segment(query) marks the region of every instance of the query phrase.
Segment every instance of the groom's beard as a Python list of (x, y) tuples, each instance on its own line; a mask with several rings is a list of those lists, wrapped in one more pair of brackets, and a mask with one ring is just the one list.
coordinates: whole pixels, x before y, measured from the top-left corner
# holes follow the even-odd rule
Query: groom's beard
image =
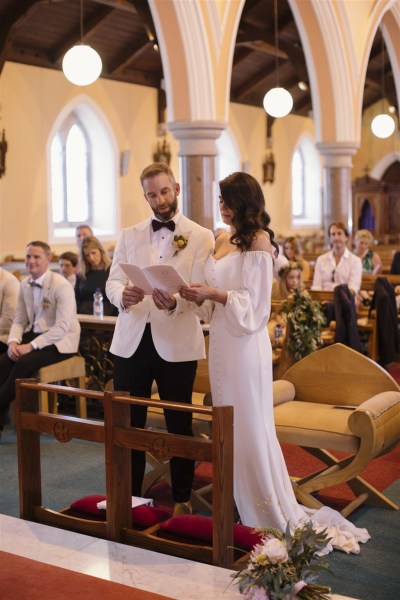
[(178, 209), (178, 198), (176, 194), (174, 196), (174, 200), (170, 207), (170, 210), (167, 212), (160, 212), (156, 209), (153, 210), (154, 215), (160, 220), (165, 222), (171, 220), (174, 216), (176, 213)]

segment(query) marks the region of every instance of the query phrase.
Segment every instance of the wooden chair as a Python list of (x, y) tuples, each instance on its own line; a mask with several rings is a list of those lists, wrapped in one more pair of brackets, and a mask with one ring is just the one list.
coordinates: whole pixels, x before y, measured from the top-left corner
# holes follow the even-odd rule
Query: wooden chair
[[(60, 383), (67, 380), (75, 384), (75, 387), (84, 389), (85, 385), (85, 378), (86, 374), (85, 365), (85, 359), (81, 356), (74, 356), (65, 360), (41, 368), (35, 376), (42, 383)], [(48, 412), (51, 405), (51, 411), (56, 415), (58, 411), (57, 398), (57, 394), (49, 393), (43, 391), (41, 394), (41, 404), (43, 412)], [(77, 398), (76, 409), (76, 415), (83, 418), (87, 418), (87, 405), (85, 396), (81, 396)]]
[[(397, 505), (363, 479), (361, 473), (372, 459), (391, 450), (400, 441), (400, 387), (386, 371), (370, 359), (342, 344), (333, 344), (306, 357), (293, 365), (279, 380), (274, 382), (274, 414), (278, 439), (282, 442), (303, 447), (306, 451), (320, 459), (326, 466), (319, 471), (308, 475), (295, 482), (294, 490), (299, 501), (309, 507), (318, 508), (323, 505), (312, 494), (329, 486), (346, 482), (357, 497), (341, 511), (345, 517), (363, 502), (371, 505), (398, 509)], [(347, 451), (350, 456), (338, 460), (329, 450)]]
[[(43, 367), (33, 376), (42, 383), (60, 383), (67, 380), (75, 384), (75, 387), (85, 388), (85, 361), (83, 357), (79, 356), (74, 356), (59, 362)], [(57, 393), (42, 391), (40, 395), (40, 404), (42, 412), (49, 412), (49, 409), (53, 414), (58, 414), (58, 398)], [(76, 399), (76, 415), (83, 418), (87, 418), (87, 404), (85, 396), (81, 396)], [(15, 425), (15, 400), (10, 404), (10, 418), (11, 424)]]

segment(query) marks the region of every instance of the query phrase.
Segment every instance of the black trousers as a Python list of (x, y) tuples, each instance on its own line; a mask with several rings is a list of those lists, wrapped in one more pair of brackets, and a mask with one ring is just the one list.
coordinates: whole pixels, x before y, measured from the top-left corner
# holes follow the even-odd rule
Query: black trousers
[[(170, 401), (190, 404), (197, 365), (197, 361), (175, 362), (168, 362), (161, 358), (155, 348), (151, 333), (151, 325), (147, 324), (141, 341), (135, 353), (130, 358), (124, 358), (114, 355), (114, 390), (119, 391), (127, 391), (133, 396), (151, 398), (152, 383), (156, 381), (160, 398), (165, 401)], [(172, 491), (175, 502), (185, 502), (189, 500), (194, 476), (194, 461), (172, 456), (170, 464)], [(168, 432), (178, 434), (193, 436), (191, 413), (165, 410), (165, 419)], [(145, 452), (133, 450), (131, 462), (132, 480), (132, 495), (141, 496), (146, 463)], [(132, 427), (145, 428), (147, 413), (147, 407), (131, 406), (131, 423)]]
[[(33, 350), (23, 356), (17, 361), (12, 361), (6, 352), (0, 355), (0, 428), (3, 427), (10, 403), (15, 399), (15, 380), (22, 378), (30, 378), (42, 367), (62, 361), (74, 355), (74, 353), (60, 353), (55, 345), (49, 345), (42, 349), (38, 350)], [(28, 343), (39, 335), (32, 332), (28, 332), (23, 335), (22, 344)]]

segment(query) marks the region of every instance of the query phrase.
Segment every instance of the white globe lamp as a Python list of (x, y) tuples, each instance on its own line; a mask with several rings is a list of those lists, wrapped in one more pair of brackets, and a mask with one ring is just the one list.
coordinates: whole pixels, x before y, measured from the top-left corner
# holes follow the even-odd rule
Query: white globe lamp
[(371, 129), (374, 135), (379, 138), (384, 139), (390, 137), (393, 133), (395, 129), (395, 122), (393, 118), (388, 114), (380, 114), (375, 116), (371, 123)]
[(280, 87), (276, 87), (269, 90), (264, 97), (263, 102), (263, 106), (266, 112), (271, 116), (276, 118), (280, 118), (285, 116), (291, 112), (293, 105), (293, 99), (291, 95), (285, 88)]
[(62, 67), (65, 77), (72, 83), (79, 86), (86, 86), (91, 84), (97, 80), (101, 73), (102, 67), (102, 62), (98, 53), (90, 46), (82, 43), (74, 46), (66, 52), (62, 62)]

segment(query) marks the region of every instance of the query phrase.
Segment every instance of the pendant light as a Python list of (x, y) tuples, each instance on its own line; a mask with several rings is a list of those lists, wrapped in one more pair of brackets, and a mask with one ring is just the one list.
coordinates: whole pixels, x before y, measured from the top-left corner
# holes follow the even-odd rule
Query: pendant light
[(279, 118), (286, 116), (292, 110), (293, 104), (293, 99), (290, 93), (284, 88), (280, 87), (279, 74), (279, 59), (278, 54), (279, 50), (278, 39), (278, 0), (274, 0), (274, 23), (275, 45), (275, 66), (276, 86), (267, 92), (263, 100), (263, 105), (266, 112), (272, 117)]
[(98, 53), (90, 46), (83, 43), (83, 0), (80, 0), (80, 43), (74, 46), (65, 53), (62, 63), (62, 67), (65, 77), (72, 83), (79, 86), (86, 86), (91, 84), (97, 80), (101, 73), (102, 67), (102, 62)]
[(377, 137), (383, 139), (390, 137), (393, 133), (395, 129), (395, 122), (392, 116), (385, 111), (385, 75), (384, 71), (385, 67), (385, 49), (382, 25), (381, 26), (381, 63), (382, 61), (381, 70), (381, 83), (382, 105), (382, 113), (375, 116), (371, 123), (371, 129), (373, 134)]

